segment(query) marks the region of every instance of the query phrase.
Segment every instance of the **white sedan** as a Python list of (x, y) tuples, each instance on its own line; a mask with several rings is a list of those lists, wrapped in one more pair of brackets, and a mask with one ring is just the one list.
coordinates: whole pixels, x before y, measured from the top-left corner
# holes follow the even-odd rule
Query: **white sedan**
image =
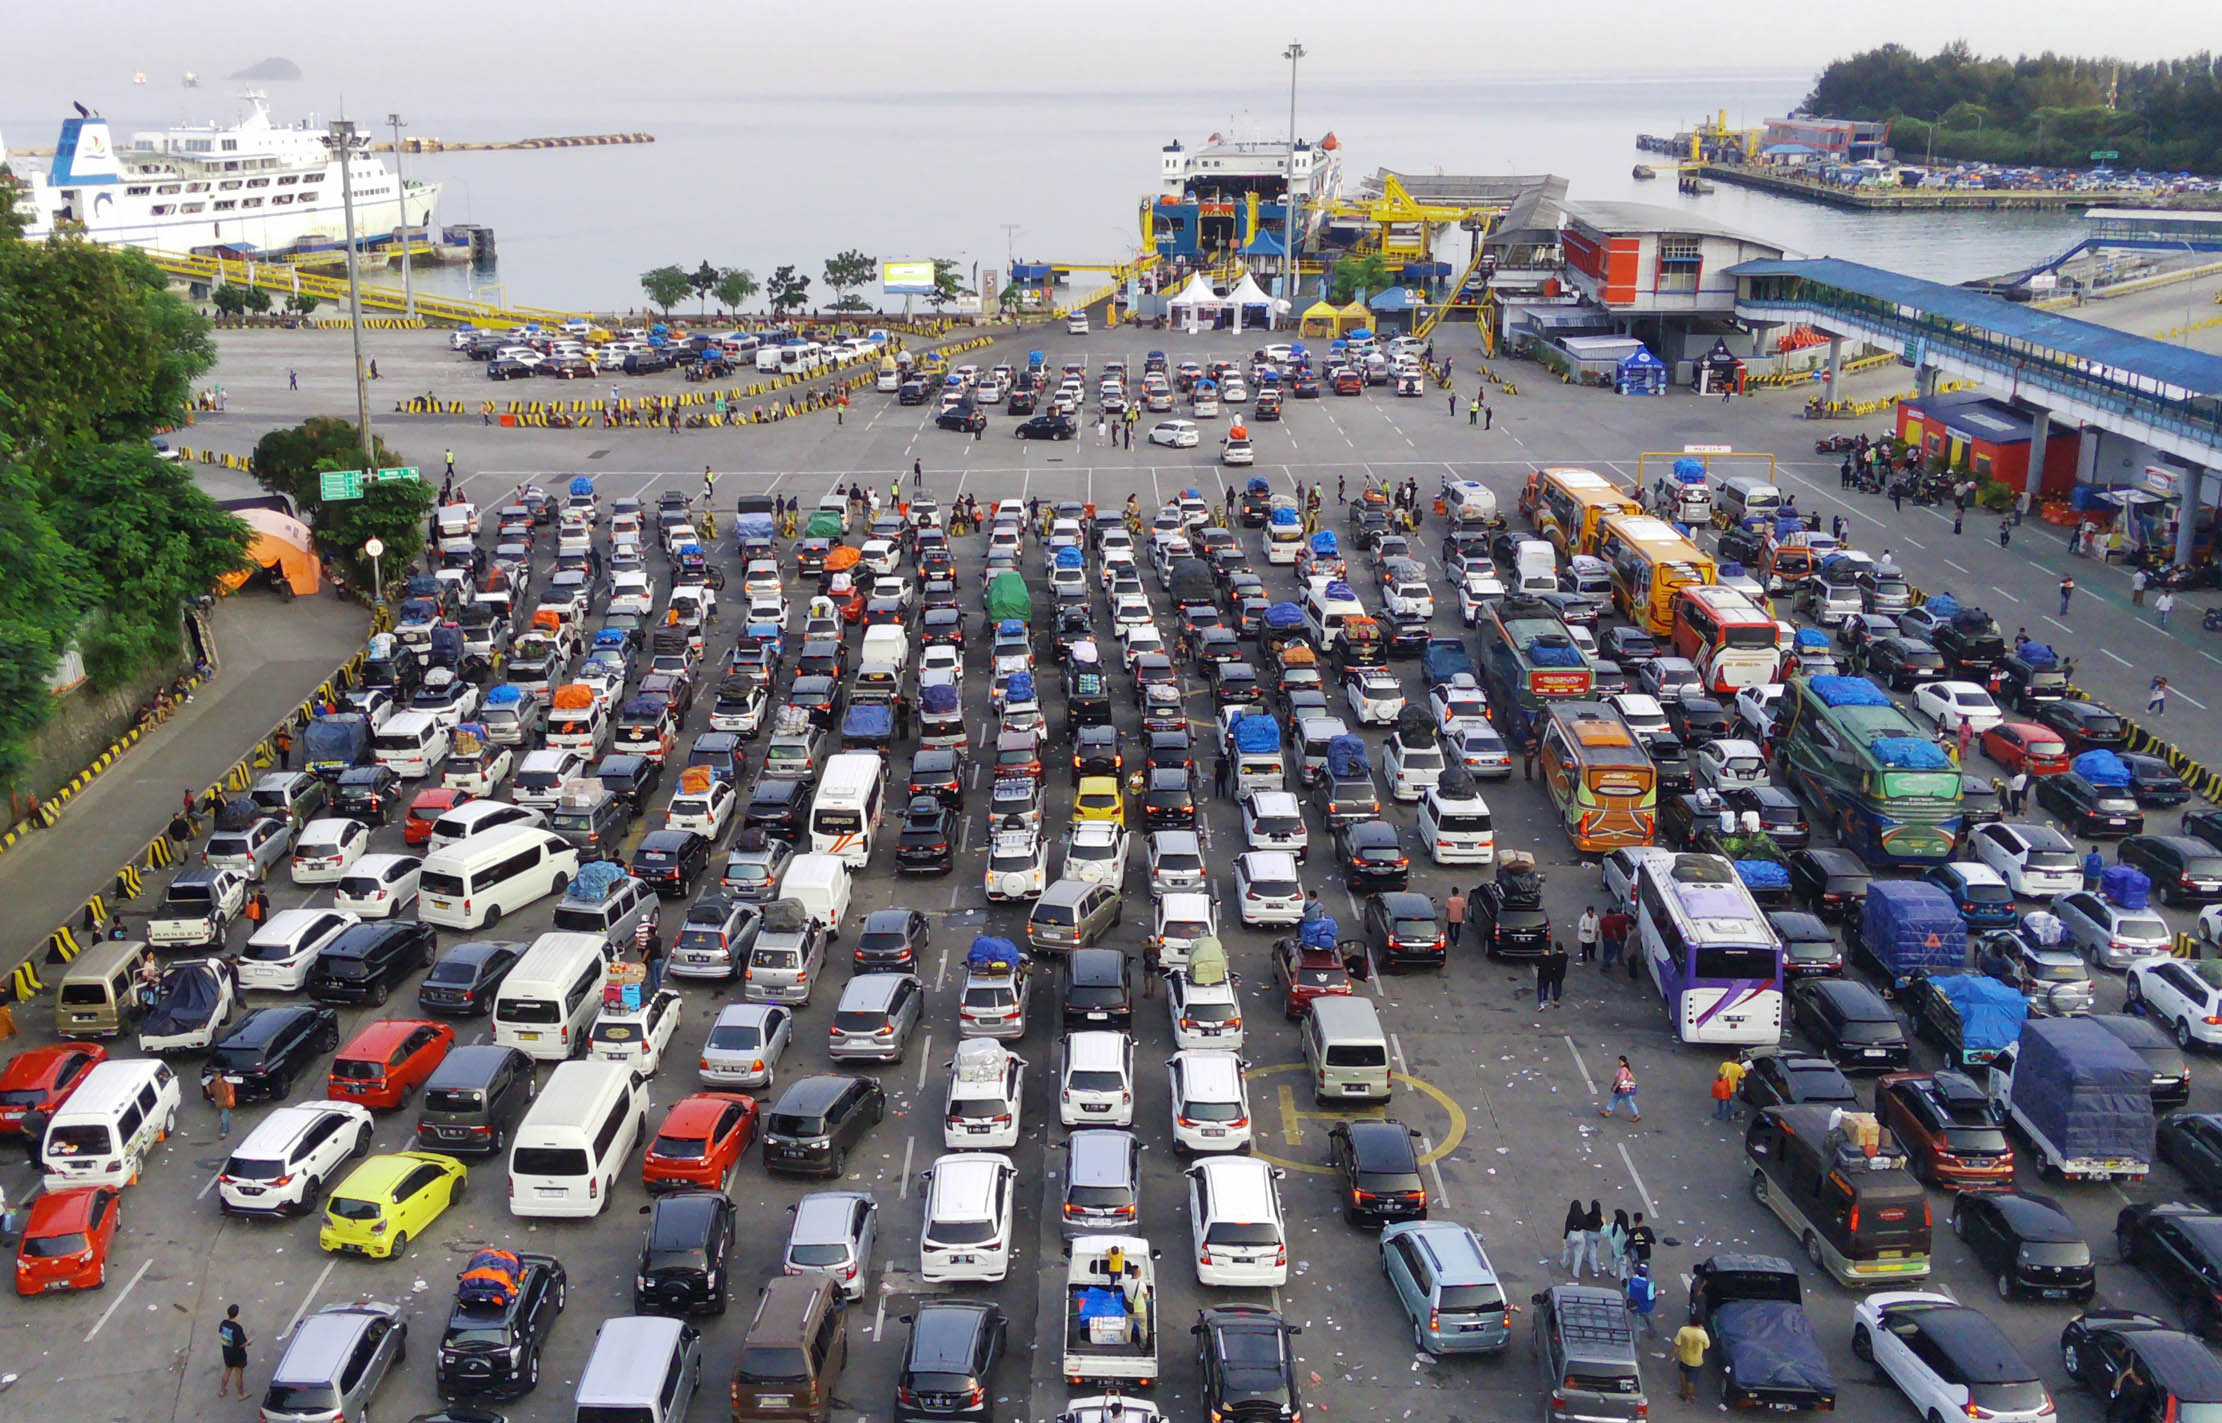
[(363, 857), (370, 840), (369, 829), (363, 822), (349, 818), (331, 817), (312, 820), (303, 827), (294, 844), (290, 868), (292, 881), (298, 885), (336, 883)]
[(1913, 693), (1914, 710), (1941, 730), (1956, 733), (1963, 719), (1970, 723), (1973, 733), (1979, 735), (2003, 721), (2004, 714), (1985, 689), (1976, 683), (1961, 681), (1940, 681), (1921, 684)]
[(1074, 825), (1066, 846), (1060, 877), (1090, 883), (1101, 883), (1117, 889), (1123, 886), (1129, 854), (1130, 838), (1126, 826), (1110, 821), (1086, 821)]
[(1200, 429), (1194, 421), (1185, 419), (1173, 419), (1159, 422), (1153, 426), (1149, 434), (1149, 443), (1175, 448), (1194, 448), (1200, 444)]
[(594, 1060), (614, 1062), (653, 1076), (660, 1065), (661, 1057), (676, 1033), (683, 1012), (680, 991), (665, 987), (646, 1000), (640, 1009), (604, 1008), (593, 1025), (590, 1038), (590, 1055)]
[(1364, 668), (1346, 674), (1345, 686), (1346, 698), (1354, 716), (1361, 725), (1388, 725), (1394, 723), (1407, 702), (1401, 682), (1392, 674), (1382, 669)]

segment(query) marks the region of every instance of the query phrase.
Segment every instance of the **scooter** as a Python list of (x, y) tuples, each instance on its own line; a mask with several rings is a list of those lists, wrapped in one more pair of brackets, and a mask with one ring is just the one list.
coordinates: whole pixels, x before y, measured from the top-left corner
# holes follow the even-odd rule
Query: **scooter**
[(1814, 450), (1815, 454), (1838, 453), (1853, 450), (1857, 445), (1857, 436), (1849, 434), (1838, 434), (1815, 440)]
[(2208, 608), (2202, 616), (2202, 629), (2209, 631), (2222, 631), (2222, 606)]

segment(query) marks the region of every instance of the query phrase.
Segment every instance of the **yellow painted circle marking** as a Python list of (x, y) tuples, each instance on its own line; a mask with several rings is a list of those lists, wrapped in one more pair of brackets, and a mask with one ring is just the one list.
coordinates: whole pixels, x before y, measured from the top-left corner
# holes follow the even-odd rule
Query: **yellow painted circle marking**
[[(1446, 1092), (1418, 1075), (1399, 1072), (1392, 1075), (1392, 1087), (1409, 1087), (1432, 1099), (1447, 1114), (1450, 1130), (1419, 1158), (1422, 1166), (1437, 1162), (1455, 1150), (1467, 1133), (1468, 1121), (1463, 1108)], [(1302, 1110), (1294, 1107), (1294, 1093), (1285, 1087), (1278, 1090), (1285, 1096), (1280, 1106), (1284, 1139), (1302, 1139), (1301, 1123), (1308, 1119), (1328, 1122), (1379, 1119), (1383, 1114), (1379, 1109), (1355, 1111)], [(1333, 1174), (1332, 1168), (1322, 1163), (1298, 1161), (1273, 1155), (1253, 1145), (1250, 1155), (1287, 1169), (1316, 1174)], [(1243, 1075), (1246, 1082), (1256, 1082), (1277, 1074), (1300, 1074), (1309, 1079), (1312, 1070), (1302, 1061), (1249, 1068)], [(1252, 1117), (1256, 1122), (1261, 1108), (1253, 1100)]]

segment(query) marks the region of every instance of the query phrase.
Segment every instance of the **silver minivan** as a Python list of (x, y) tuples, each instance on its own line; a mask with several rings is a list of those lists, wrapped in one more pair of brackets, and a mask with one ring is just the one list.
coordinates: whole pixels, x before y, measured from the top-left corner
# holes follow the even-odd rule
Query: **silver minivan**
[(603, 1321), (574, 1393), (575, 1418), (643, 1423), (678, 1423), (685, 1419), (701, 1384), (702, 1354), (700, 1334), (694, 1327), (676, 1319), (646, 1316), (619, 1316)]
[(824, 971), (826, 938), (823, 930), (799, 900), (782, 897), (763, 908), (760, 926), (745, 965), (744, 1002), (807, 1004), (814, 984)]
[(1195, 832), (1186, 830), (1161, 830), (1150, 833), (1148, 851), (1151, 894), (1160, 896), (1168, 892), (1187, 890), (1203, 890), (1207, 888), (1207, 874), (1199, 837)]
[(922, 1014), (923, 994), (919, 978), (909, 973), (867, 973), (852, 976), (841, 994), (829, 1032), (828, 1055), (836, 1061), (867, 1059), (893, 1062), (901, 1058)]
[(330, 1423), (367, 1416), (372, 1396), (405, 1351), (406, 1324), (397, 1305), (367, 1301), (329, 1306), (300, 1321), (277, 1365), (259, 1411), (262, 1423)]
[(1067, 1238), (1090, 1234), (1140, 1234), (1139, 1212), (1141, 1183), (1140, 1162), (1141, 1145), (1133, 1133), (1123, 1130), (1092, 1128), (1073, 1131), (1067, 1141), (1067, 1160), (1061, 1216), (1062, 1232)]
[(1312, 999), (1302, 1027), (1301, 1038), (1304, 1059), (1313, 1076), (1315, 1096), (1319, 1101), (1386, 1101), (1391, 1093), (1390, 1048), (1371, 999), (1354, 996), (1329, 996)]

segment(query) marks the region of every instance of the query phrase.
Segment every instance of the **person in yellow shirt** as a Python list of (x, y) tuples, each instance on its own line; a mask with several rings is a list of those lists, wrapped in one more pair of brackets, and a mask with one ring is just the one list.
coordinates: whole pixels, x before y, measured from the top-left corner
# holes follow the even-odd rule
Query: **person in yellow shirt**
[(1720, 1121), (1732, 1120), (1734, 1115), (1734, 1103), (1747, 1070), (1741, 1062), (1733, 1059), (1720, 1064), (1712, 1091), (1714, 1103), (1714, 1119)]
[(1680, 1398), (1684, 1401), (1695, 1401), (1697, 1378), (1712, 1342), (1706, 1330), (1693, 1321), (1682, 1326), (1675, 1335), (1673, 1345), (1680, 1378)]

